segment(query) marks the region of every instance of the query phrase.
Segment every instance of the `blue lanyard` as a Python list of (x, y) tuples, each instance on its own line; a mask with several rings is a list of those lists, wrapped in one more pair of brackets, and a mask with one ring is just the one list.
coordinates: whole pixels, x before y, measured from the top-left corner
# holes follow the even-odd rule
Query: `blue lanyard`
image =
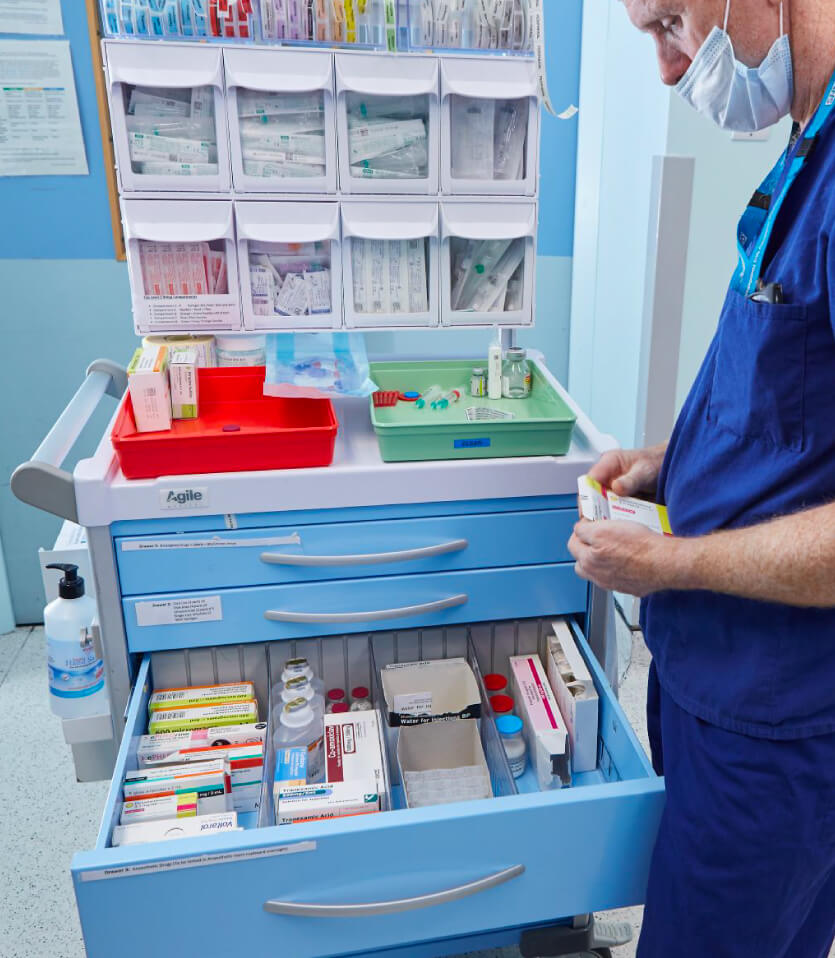
[(738, 224), (737, 237), (738, 265), (733, 277), (732, 287), (747, 297), (756, 291), (764, 256), (781, 206), (791, 186), (813, 150), (817, 136), (835, 106), (835, 74), (833, 74), (827, 91), (803, 137), (788, 147), (752, 197)]

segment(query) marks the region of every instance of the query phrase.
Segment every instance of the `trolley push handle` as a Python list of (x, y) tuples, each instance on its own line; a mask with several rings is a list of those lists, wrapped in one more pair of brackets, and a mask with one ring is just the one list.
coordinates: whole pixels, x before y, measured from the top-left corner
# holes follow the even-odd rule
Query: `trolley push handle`
[(28, 461), (20, 465), (12, 474), (10, 483), (12, 491), (17, 498), (42, 510), (72, 521), (78, 522), (77, 504), (72, 474), (60, 467), (106, 393), (120, 400), (127, 387), (127, 374), (125, 368), (110, 360), (98, 359), (89, 366), (84, 380), (70, 401)]

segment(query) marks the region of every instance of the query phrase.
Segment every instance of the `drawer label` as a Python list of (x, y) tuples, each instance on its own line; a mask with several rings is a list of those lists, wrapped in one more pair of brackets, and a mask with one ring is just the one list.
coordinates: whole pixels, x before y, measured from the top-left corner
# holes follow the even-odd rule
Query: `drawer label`
[(223, 617), (220, 595), (213, 596), (193, 597), (171, 600), (154, 600), (137, 602), (135, 606), (137, 625), (141, 627), (146, 626), (175, 625), (211, 621), (221, 621)]
[(297, 532), (291, 535), (243, 539), (212, 538), (208, 539), (181, 539), (177, 537), (163, 540), (139, 540), (123, 541), (120, 548), (124, 552), (198, 549), (204, 549), (301, 545), (301, 540)]
[(177, 488), (163, 488), (159, 490), (160, 509), (173, 510), (203, 509), (209, 506), (209, 492), (208, 487), (181, 487)]
[(81, 881), (94, 881), (171, 871), (189, 868), (208, 866), (315, 851), (317, 844), (314, 840), (270, 847), (203, 855), (184, 858), (175, 858), (159, 861), (85, 871), (80, 874)]
[(491, 440), (488, 436), (483, 438), (472, 438), (458, 439), (454, 440), (454, 448), (461, 449), (483, 447), (491, 447)]

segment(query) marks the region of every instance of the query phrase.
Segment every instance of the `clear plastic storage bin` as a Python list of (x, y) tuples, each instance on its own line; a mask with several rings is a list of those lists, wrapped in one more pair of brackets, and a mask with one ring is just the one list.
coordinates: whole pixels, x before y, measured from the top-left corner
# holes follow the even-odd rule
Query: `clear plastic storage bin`
[(109, 42), (105, 44), (112, 128), (118, 172), (123, 191), (229, 191), (230, 177), (221, 50), (164, 44), (152, 45)]
[(321, 44), (394, 50), (396, 46), (394, 3), (389, 0), (261, 0), (261, 35), (266, 42), (278, 41), (293, 44)]
[(441, 295), (442, 325), (491, 325), (516, 326), (529, 325), (533, 322), (534, 252), (536, 232), (536, 206), (534, 202), (501, 201), (497, 198), (488, 203), (472, 201), (447, 201), (442, 204), (442, 257)]
[(237, 201), (236, 218), (244, 324), (247, 329), (282, 331), (298, 329), (329, 329), (341, 327), (342, 319), (342, 283), (339, 230), (339, 212), (337, 203), (269, 202)]
[(401, 0), (401, 16), (405, 16), (408, 48), (416, 51), (442, 48), (462, 51), (528, 54), (532, 52), (534, 28), (532, 16), (533, 5), (525, 0), (507, 0), (501, 3), (487, 3), (480, 0), (450, 0), (445, 4), (436, 4), (428, 0)]
[(124, 200), (122, 206), (136, 332), (141, 334), (169, 332), (206, 332), (241, 329), (237, 260), (235, 250), (232, 203), (220, 201)]
[(380, 202), (347, 202), (342, 203), (343, 261), (343, 277), (346, 325), (355, 328), (418, 326), (434, 326), (438, 324), (437, 266), (438, 248), (438, 211), (436, 203)]
[(136, 37), (155, 39), (207, 39), (251, 41), (256, 35), (256, 0), (230, 0), (226, 2), (209, 2), (205, 0), (101, 0), (102, 22), (107, 36)]
[(340, 178), (340, 188), (347, 193), (438, 193), (438, 65), (436, 60), (427, 58), (394, 58), (379, 56), (336, 56), (336, 68)]
[(522, 60), (498, 60), (487, 69), (483, 62), (463, 59), (451, 60), (441, 60), (442, 131), (441, 188), (444, 193), (535, 195), (537, 182), (538, 117), (535, 68), (533, 62)]
[(275, 192), (336, 193), (336, 142), (333, 85), (333, 59), (327, 52), (238, 49), (225, 51), (224, 58), (227, 93), (233, 181), (237, 192)]

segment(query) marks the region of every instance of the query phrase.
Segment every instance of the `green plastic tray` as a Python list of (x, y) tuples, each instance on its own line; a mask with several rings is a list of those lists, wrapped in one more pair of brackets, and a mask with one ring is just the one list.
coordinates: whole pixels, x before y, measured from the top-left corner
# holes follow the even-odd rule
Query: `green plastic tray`
[[(372, 424), (377, 435), (382, 459), (386, 462), (563, 455), (568, 451), (576, 416), (546, 379), (535, 362), (529, 361), (532, 368), (532, 389), (530, 397), (524, 400), (475, 398), (469, 395), (470, 376), (474, 366), (486, 367), (486, 360), (371, 363), (371, 376), (380, 390), (423, 391), (436, 384), (445, 389), (462, 388), (462, 399), (444, 410), (417, 409), (414, 403), (400, 401), (392, 407), (371, 407)], [(465, 409), (472, 406), (483, 406), (513, 413), (513, 420), (468, 422)]]

